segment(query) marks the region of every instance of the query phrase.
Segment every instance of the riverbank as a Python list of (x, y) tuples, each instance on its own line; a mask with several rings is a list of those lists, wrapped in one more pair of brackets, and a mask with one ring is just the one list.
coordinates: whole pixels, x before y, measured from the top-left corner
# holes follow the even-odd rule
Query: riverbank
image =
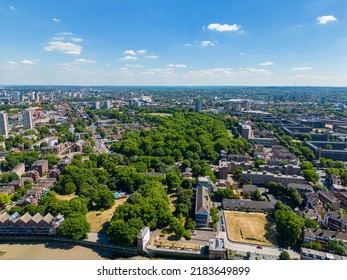
[(0, 260), (98, 260), (113, 259), (115, 255), (111, 252), (109, 252), (102, 250), (96, 249), (92, 249), (81, 246), (69, 244), (65, 244), (57, 242), (49, 242), (47, 243), (22, 243), (4, 244), (0, 244)]

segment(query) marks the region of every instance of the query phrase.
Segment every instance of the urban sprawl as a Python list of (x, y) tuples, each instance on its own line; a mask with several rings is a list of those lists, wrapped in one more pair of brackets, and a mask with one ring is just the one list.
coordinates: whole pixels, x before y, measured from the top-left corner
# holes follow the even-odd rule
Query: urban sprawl
[(78, 245), (113, 252), (116, 257), (130, 257), (141, 255), (150, 258), (191, 259), (241, 259), (346, 260), (347, 254), (347, 88), (303, 87), (117, 87), (7, 86), (0, 89), (0, 243), (29, 242), (45, 243), (51, 241)]

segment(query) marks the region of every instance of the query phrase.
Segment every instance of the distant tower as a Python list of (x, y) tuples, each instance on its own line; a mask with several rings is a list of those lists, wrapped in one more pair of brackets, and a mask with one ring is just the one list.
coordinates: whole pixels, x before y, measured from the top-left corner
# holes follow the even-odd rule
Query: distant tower
[(110, 100), (106, 100), (105, 102), (104, 100), (104, 109), (110, 109), (111, 108), (111, 104)]
[(0, 134), (4, 136), (7, 140), (9, 131), (8, 118), (8, 114), (6, 112), (2, 111), (0, 111)]
[(243, 107), (244, 105), (244, 111), (250, 111), (251, 109), (251, 102), (249, 100), (245, 100), (247, 101), (244, 101)]
[(200, 98), (199, 98), (195, 100), (195, 112), (201, 112), (201, 103), (202, 103)]
[(23, 128), (26, 129), (33, 129), (33, 113), (32, 109), (28, 109), (23, 112)]
[(13, 93), (13, 100), (18, 101), (20, 100), (20, 92), (16, 91)]
[(93, 110), (97, 110), (100, 109), (100, 103), (101, 102), (97, 101), (93, 103), (92, 106)]

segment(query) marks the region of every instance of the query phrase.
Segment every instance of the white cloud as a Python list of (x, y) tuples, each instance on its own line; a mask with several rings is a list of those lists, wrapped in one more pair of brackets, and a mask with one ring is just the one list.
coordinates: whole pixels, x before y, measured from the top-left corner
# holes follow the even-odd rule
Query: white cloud
[(74, 34), (71, 32), (61, 32), (56, 35), (60, 36), (59, 35), (67, 36), (71, 36)]
[(183, 45), (186, 47), (192, 47), (192, 44), (190, 43), (188, 43)]
[(213, 23), (208, 25), (208, 29), (211, 30), (221, 32), (226, 32), (237, 31), (242, 27), (236, 24), (231, 25), (227, 24), (226, 24)]
[(147, 51), (144, 49), (140, 50), (139, 50), (135, 53), (140, 54), (145, 54)]
[(80, 54), (82, 50), (82, 46), (76, 44), (63, 42), (57, 41), (52, 41), (48, 43), (48, 45), (43, 49), (46, 51), (57, 51), (65, 53), (65, 54), (80, 55)]
[(146, 53), (147, 51), (144, 49), (142, 49), (137, 51), (131, 50), (127, 50), (122, 53), (125, 54), (132, 56), (141, 55), (142, 55)]
[(121, 60), (125, 60), (123, 61), (132, 60), (138, 60), (138, 58), (133, 56), (125, 56), (125, 57), (118, 59)]
[(61, 41), (65, 40), (65, 37), (61, 36), (59, 37), (53, 37), (52, 39), (55, 41)]
[(96, 63), (96, 61), (95, 60), (91, 60), (80, 58), (82, 59), (76, 59), (74, 63), (76, 64), (89, 63)]
[(240, 74), (247, 75), (268, 75), (272, 74), (271, 72), (265, 69), (259, 68), (255, 68), (247, 67), (245, 68), (241, 68), (240, 70)]
[(135, 56), (136, 54), (136, 52), (132, 50), (127, 50), (123, 52), (123, 54), (132, 55), (130, 56)]
[(21, 61), (22, 64), (27, 65), (32, 65), (37, 64), (35, 62), (27, 59), (25, 59)]
[(142, 68), (145, 66), (138, 64), (126, 64), (123, 66), (128, 67), (138, 68)]
[(311, 67), (295, 67), (293, 68), (289, 69), (292, 71), (308, 71), (314, 69)]
[(81, 42), (84, 40), (81, 38), (75, 37), (70, 39), (72, 40), (70, 41), (77, 42)]
[(10, 6), (9, 9), (11, 10), (15, 10), (15, 7), (14, 6)]
[(4, 64), (5, 68), (6, 68), (10, 70), (15, 70), (18, 64), (17, 62), (13, 61), (9, 61), (5, 62), (5, 66)]
[(16, 66), (18, 63), (14, 61), (8, 61), (7, 60), (6, 65)]
[(239, 52), (241, 53), (238, 55), (243, 56), (246, 55), (242, 52)]
[(269, 62), (264, 62), (258, 64), (261, 66), (272, 66), (275, 64), (273, 62), (267, 61)]
[(202, 47), (213, 46), (214, 46), (216, 42), (206, 41), (201, 41), (200, 44)]
[(61, 20), (57, 18), (52, 18), (52, 21), (55, 22), (61, 22)]
[(184, 64), (167, 64), (167, 67), (172, 68), (185, 68), (188, 67)]
[(321, 16), (316, 18), (316, 19), (318, 22), (318, 24), (328, 24), (326, 23), (337, 21), (337, 18), (335, 16), (331, 15), (326, 15), (328, 16)]
[(148, 55), (150, 56), (145, 56), (145, 58), (150, 59), (159, 59), (159, 56), (153, 55)]

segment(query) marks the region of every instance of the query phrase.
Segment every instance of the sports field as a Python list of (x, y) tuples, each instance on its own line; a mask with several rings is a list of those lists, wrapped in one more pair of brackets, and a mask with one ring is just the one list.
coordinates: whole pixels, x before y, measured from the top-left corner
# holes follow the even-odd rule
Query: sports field
[(233, 241), (253, 244), (266, 245), (274, 245), (275, 241), (275, 225), (270, 222), (267, 214), (259, 213), (252, 213), (229, 211), (224, 211), (225, 218), (226, 222), (226, 228), (229, 239)]

